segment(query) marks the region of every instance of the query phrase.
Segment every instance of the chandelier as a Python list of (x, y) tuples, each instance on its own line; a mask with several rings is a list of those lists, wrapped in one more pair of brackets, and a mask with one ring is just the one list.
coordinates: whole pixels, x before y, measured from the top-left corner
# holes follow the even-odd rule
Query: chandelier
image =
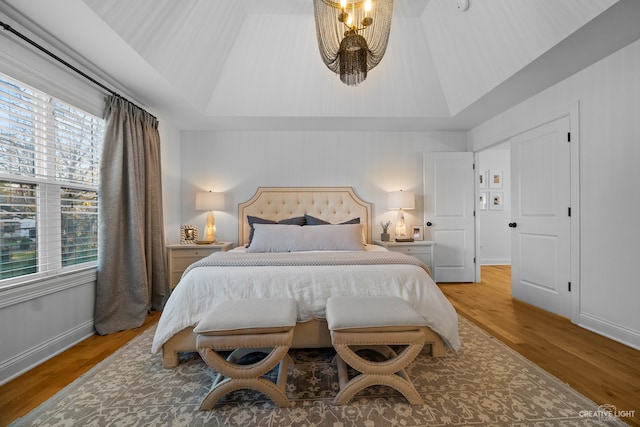
[(393, 0), (342, 0), (338, 2), (329, 0), (314, 0), (316, 31), (320, 53), (323, 61), (329, 69), (340, 75), (341, 81), (350, 86), (355, 86), (366, 79), (368, 71), (375, 67), (381, 60), (386, 50), (390, 28), (393, 5)]

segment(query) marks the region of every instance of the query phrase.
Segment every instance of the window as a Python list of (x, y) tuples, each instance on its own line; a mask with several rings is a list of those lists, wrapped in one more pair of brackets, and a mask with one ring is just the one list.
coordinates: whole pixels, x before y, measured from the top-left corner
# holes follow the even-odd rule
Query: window
[(104, 121), (0, 73), (0, 286), (28, 279), (55, 274), (63, 271), (94, 265), (97, 259), (98, 199), (97, 191), (100, 155)]

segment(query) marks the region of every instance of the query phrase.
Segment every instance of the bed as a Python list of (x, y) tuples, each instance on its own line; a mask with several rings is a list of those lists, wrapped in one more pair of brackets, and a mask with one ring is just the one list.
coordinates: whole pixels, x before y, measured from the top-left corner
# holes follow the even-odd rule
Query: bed
[[(298, 302), (299, 312), (292, 348), (331, 347), (331, 340), (324, 315), (324, 304), (330, 295), (395, 295), (407, 300), (427, 321), (429, 328), (425, 328), (425, 341), (434, 356), (444, 356), (446, 347), (456, 350), (460, 347), (455, 310), (433, 281), (424, 265), (415, 258), (393, 252), (372, 244), (372, 204), (359, 198), (351, 187), (260, 187), (252, 198), (238, 205), (238, 246), (229, 252), (215, 253), (188, 268), (165, 305), (154, 336), (152, 352), (162, 351), (164, 367), (175, 367), (179, 362), (179, 353), (195, 351), (195, 336), (193, 329), (204, 315), (219, 301), (224, 299), (294, 297)], [(322, 251), (315, 247), (301, 247), (297, 237), (290, 238), (294, 248), (272, 248), (287, 238), (267, 239), (276, 230), (279, 236), (311, 232), (322, 240)], [(345, 250), (343, 240), (351, 244), (358, 238), (358, 250)], [(267, 253), (261, 253), (260, 245), (267, 245)], [(306, 218), (305, 226), (298, 223), (298, 218)], [(332, 246), (336, 240), (340, 241), (337, 250)]]

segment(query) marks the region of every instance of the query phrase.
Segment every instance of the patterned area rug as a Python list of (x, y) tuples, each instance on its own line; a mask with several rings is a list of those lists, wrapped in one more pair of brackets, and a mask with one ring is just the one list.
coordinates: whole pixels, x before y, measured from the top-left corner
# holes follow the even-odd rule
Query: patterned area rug
[(178, 369), (162, 369), (161, 355), (151, 355), (150, 350), (154, 328), (147, 331), (26, 416), (16, 421), (12, 426), (206, 426), (325, 426), (330, 427), (373, 426), (598, 426), (627, 425), (618, 420), (610, 418), (591, 401), (522, 357), (466, 320), (460, 317), (461, 351), (439, 358), (431, 358), (425, 350), (407, 370), (424, 401), (424, 406), (411, 406), (394, 390), (379, 385), (362, 391), (349, 405), (338, 407), (331, 404), (338, 387), (337, 370), (331, 362), (334, 354), (331, 349), (291, 351), (295, 366), (290, 366), (287, 392), (293, 403), (292, 408), (278, 409), (260, 393), (242, 390), (234, 392), (221, 400), (212, 411), (198, 411), (199, 401), (208, 391), (213, 380), (213, 374), (196, 353), (184, 354)]

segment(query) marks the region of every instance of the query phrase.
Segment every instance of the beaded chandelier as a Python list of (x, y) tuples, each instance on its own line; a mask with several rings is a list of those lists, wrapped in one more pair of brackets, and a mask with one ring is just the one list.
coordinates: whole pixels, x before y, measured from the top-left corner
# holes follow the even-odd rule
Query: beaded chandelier
[(329, 0), (314, 0), (316, 30), (319, 48), (322, 59), (329, 69), (340, 75), (341, 81), (350, 86), (355, 86), (366, 79), (368, 71), (376, 66), (381, 60), (386, 50), (390, 29), (393, 6), (393, 0), (341, 0), (337, 2)]

